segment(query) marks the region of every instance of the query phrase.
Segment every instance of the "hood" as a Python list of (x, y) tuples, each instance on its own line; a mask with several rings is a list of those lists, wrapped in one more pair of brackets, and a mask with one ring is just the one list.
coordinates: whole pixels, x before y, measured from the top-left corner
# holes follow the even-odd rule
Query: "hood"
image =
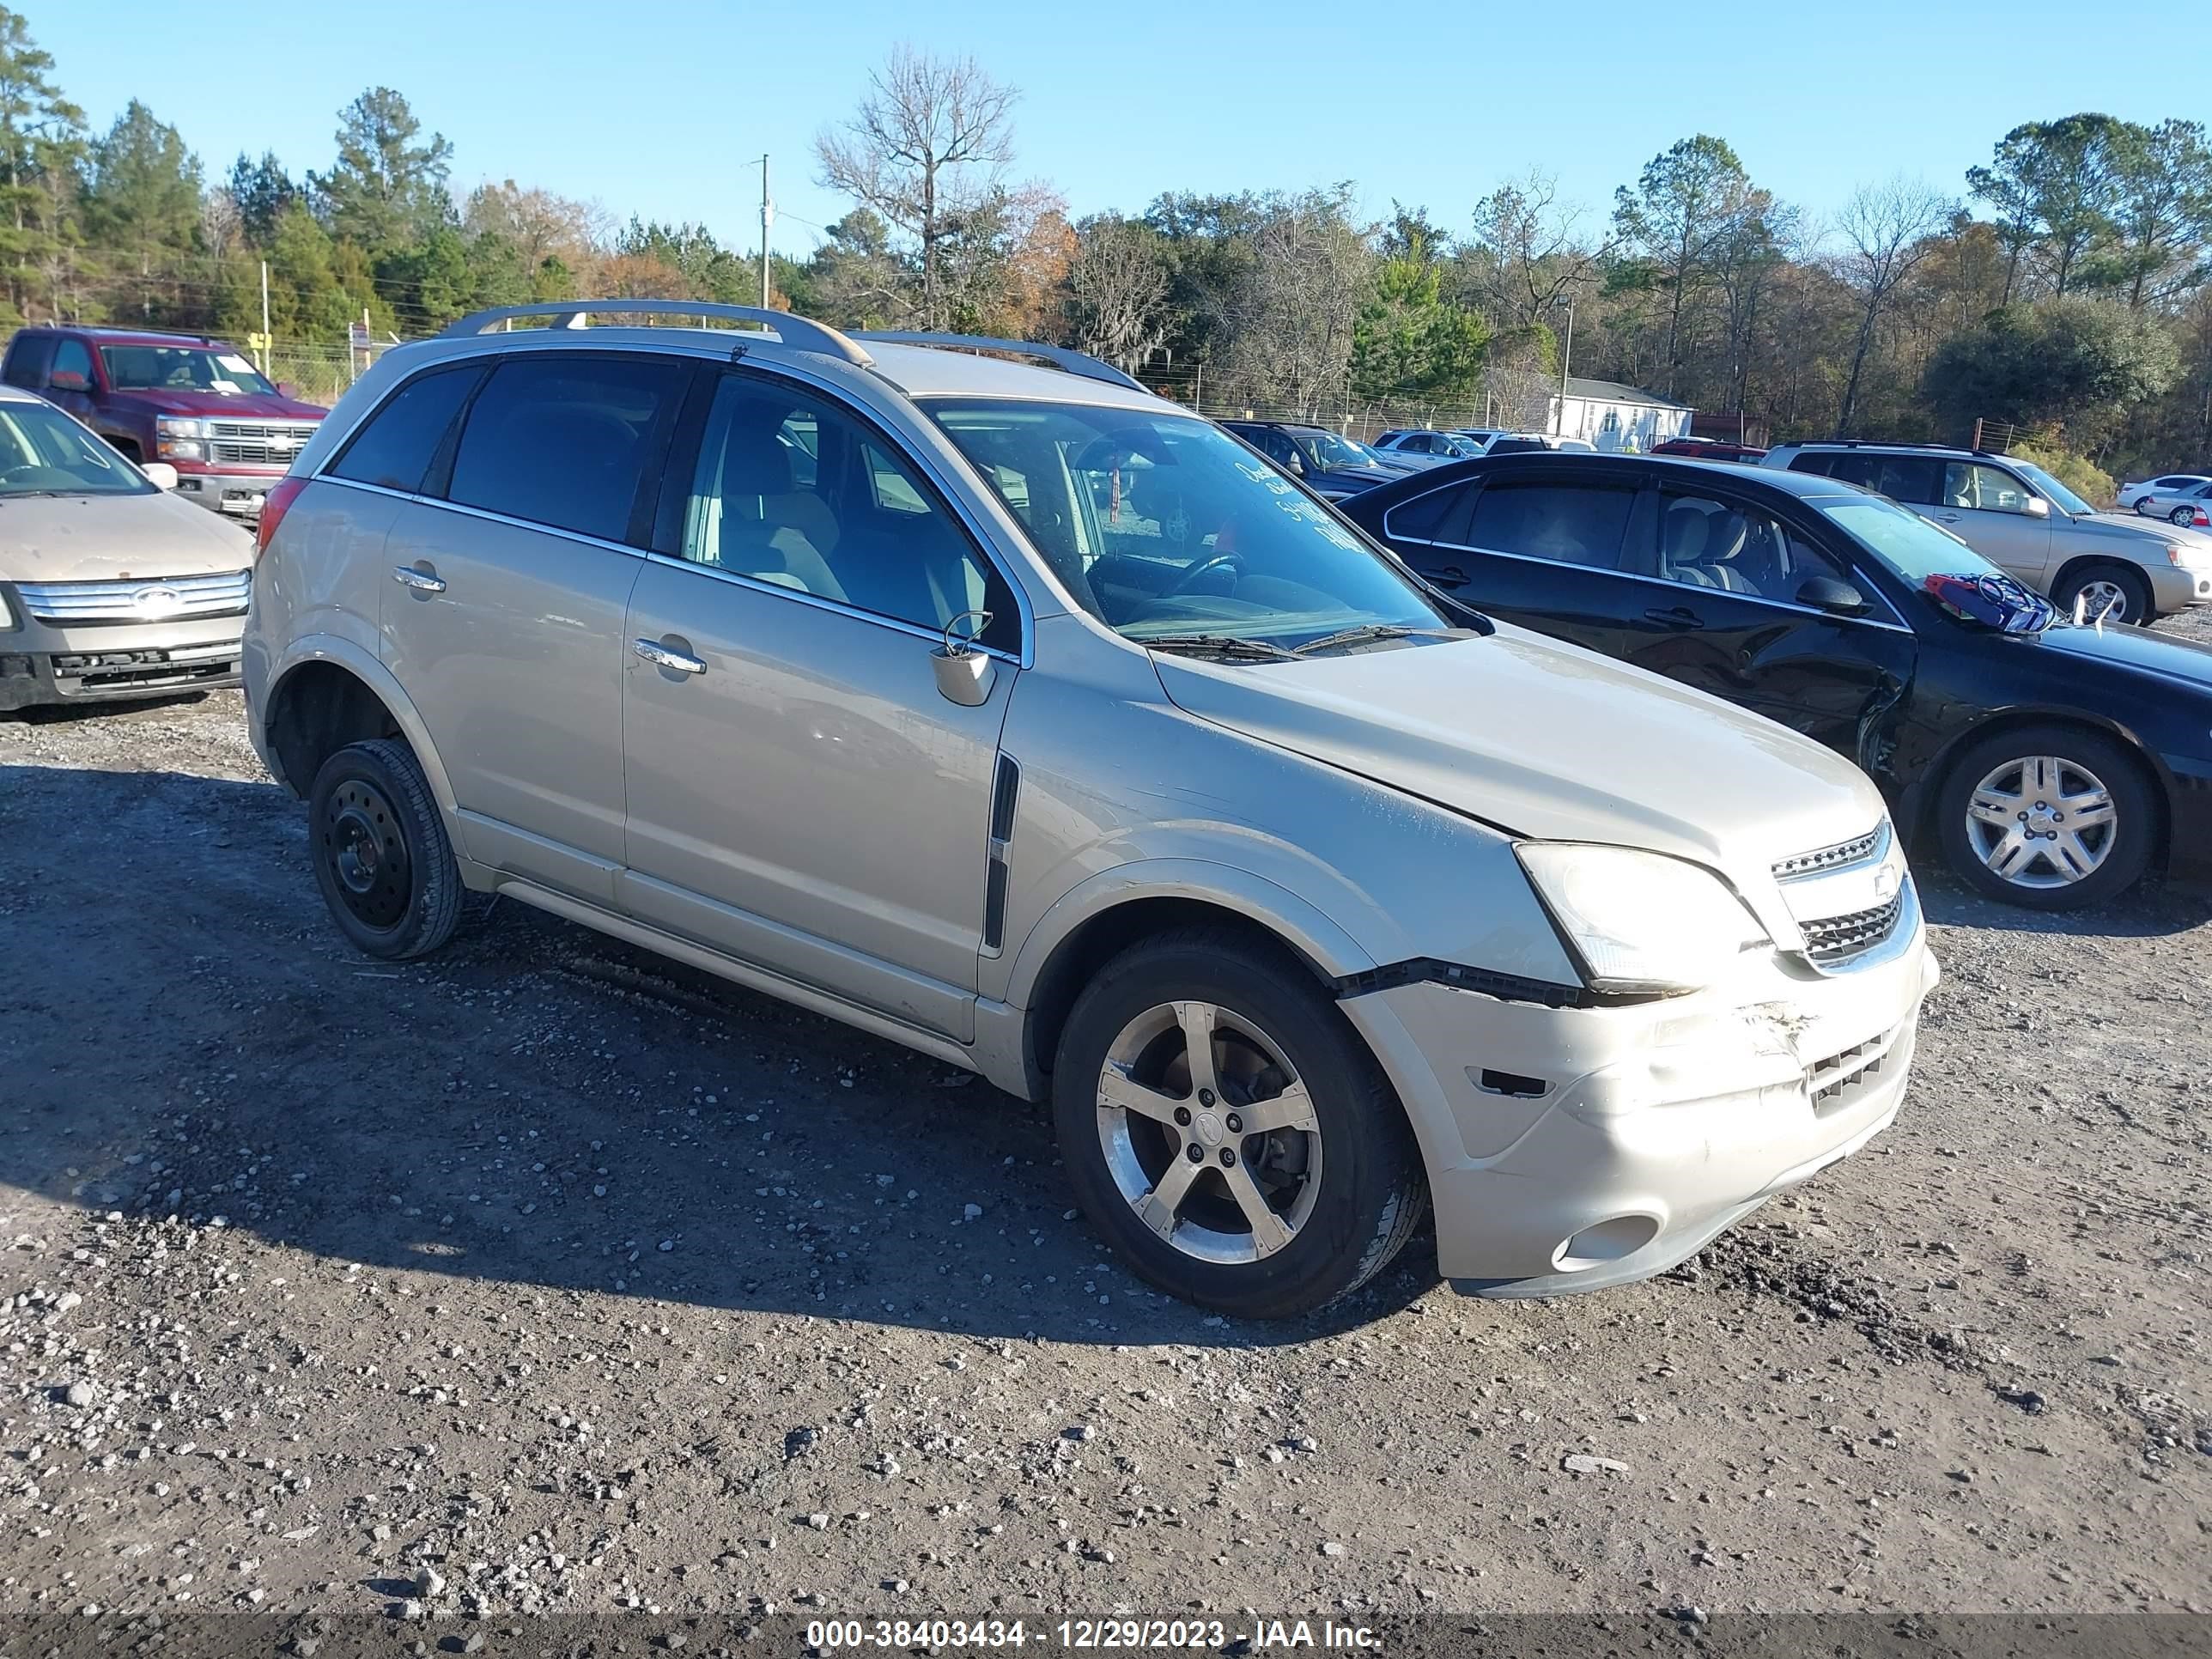
[(1492, 635), (1441, 644), (1368, 650), (1293, 664), (1221, 665), (1159, 653), (1153, 657), (1168, 697), (1186, 712), (1528, 837), (1613, 843), (1674, 854), (1725, 871), (1747, 896), (1767, 887), (1776, 860), (1854, 838), (1881, 820), (1886, 808), (1870, 781), (1837, 755), (1786, 728), (1664, 678), (1503, 623)]
[(0, 580), (44, 582), (159, 578), (240, 571), (254, 562), (253, 538), (241, 527), (163, 491), (145, 495), (98, 496), (0, 497)]
[(2078, 532), (2154, 540), (2161, 544), (2172, 543), (2183, 532), (2162, 520), (2148, 518), (2136, 514), (2100, 513), (2064, 520), (2063, 526)]
[(2062, 623), (2023, 642), (2033, 649), (2055, 652), (2079, 660), (2100, 662), (2136, 673), (2154, 675), (2172, 684), (2212, 694), (2212, 647), (2140, 627), (2108, 625), (2102, 630)]
[(274, 394), (225, 394), (162, 388), (133, 388), (110, 392), (108, 401), (128, 400), (131, 404), (164, 414), (198, 417), (319, 422), (329, 411), (319, 406)]

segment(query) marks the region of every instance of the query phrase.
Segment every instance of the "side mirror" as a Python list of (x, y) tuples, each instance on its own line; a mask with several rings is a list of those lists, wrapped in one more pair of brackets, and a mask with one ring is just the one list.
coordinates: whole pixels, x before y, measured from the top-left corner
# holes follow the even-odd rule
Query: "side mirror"
[(2044, 498), (2031, 495), (2026, 498), (2022, 511), (2028, 516), (2041, 519), (2048, 519), (2051, 512), (2050, 503)]
[(73, 370), (55, 370), (49, 374), (48, 386), (50, 390), (66, 392), (88, 392), (91, 389), (88, 379), (82, 372)]
[(179, 487), (179, 476), (176, 468), (169, 464), (157, 461), (142, 464), (140, 470), (149, 480), (163, 490), (174, 490)]
[(1834, 615), (1853, 617), (1863, 615), (1869, 609), (1869, 602), (1856, 587), (1847, 582), (1828, 577), (1814, 577), (1806, 580), (1796, 592), (1796, 600), (1799, 605)]
[(276, 388), (279, 395), (288, 399), (300, 401), (300, 388), (295, 383), (286, 380), (276, 382)]

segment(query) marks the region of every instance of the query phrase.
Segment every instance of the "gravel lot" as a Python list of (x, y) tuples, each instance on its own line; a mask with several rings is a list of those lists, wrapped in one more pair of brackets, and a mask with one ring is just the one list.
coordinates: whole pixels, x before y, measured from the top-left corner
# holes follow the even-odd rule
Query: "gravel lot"
[(0, 726), (0, 1588), (14, 1609), (422, 1615), (434, 1636), (523, 1612), (1046, 1614), (1893, 1609), (2088, 1613), (2212, 1608), (2211, 912), (2161, 893), (2057, 923), (1982, 904), (1939, 877), (1927, 881), (1946, 981), (1930, 1001), (1914, 1087), (1895, 1129), (1659, 1282), (1544, 1305), (1463, 1301), (1439, 1286), (1424, 1243), (1353, 1304), (1300, 1327), (1244, 1327), (1158, 1298), (1121, 1271), (1071, 1209), (1042, 1116), (977, 1080), (522, 908), (479, 901), (447, 953), (396, 969), (352, 955), (326, 921), (307, 865), (301, 811), (260, 773), (232, 693), (193, 704)]

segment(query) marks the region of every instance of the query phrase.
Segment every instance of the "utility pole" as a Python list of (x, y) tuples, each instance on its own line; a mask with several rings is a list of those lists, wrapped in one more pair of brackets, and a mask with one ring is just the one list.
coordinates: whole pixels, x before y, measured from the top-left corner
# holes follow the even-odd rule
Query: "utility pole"
[(262, 358), (259, 367), (264, 378), (268, 375), (273, 344), (270, 336), (270, 326), (267, 262), (264, 259), (260, 264), (261, 336)]
[(1566, 298), (1567, 319), (1564, 349), (1561, 359), (1561, 374), (1558, 416), (1554, 428), (1555, 434), (1564, 435), (1565, 412), (1568, 392), (1573, 335), (1574, 300), (1571, 290)]
[(769, 156), (765, 153), (761, 159), (762, 174), (760, 271), (762, 308), (768, 309), (770, 304), (770, 267), (769, 239), (773, 212), (769, 191)]

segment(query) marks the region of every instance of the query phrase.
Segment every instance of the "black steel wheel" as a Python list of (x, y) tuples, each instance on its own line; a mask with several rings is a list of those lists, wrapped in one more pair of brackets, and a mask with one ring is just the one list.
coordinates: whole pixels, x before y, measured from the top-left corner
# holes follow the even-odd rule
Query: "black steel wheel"
[(421, 767), (404, 743), (382, 738), (348, 745), (331, 755), (318, 773), (309, 801), (312, 854), (319, 886), (340, 929), (366, 954), (392, 961), (423, 955), (446, 943), (458, 923), (462, 884), (444, 823)]

